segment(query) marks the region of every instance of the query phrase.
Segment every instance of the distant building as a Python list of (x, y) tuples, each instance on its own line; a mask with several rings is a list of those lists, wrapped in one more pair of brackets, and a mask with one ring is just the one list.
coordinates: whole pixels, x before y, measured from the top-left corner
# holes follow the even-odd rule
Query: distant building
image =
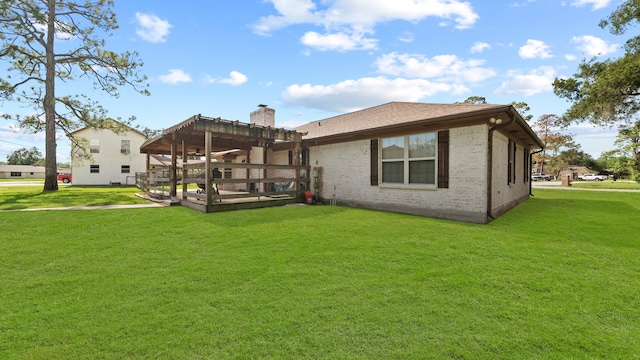
[(41, 166), (25, 165), (0, 165), (0, 179), (44, 179), (45, 175), (45, 167)]

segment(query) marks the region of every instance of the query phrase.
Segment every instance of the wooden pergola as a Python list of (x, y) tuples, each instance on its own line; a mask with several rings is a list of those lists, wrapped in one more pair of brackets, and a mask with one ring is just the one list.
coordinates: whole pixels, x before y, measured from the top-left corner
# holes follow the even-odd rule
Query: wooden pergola
[[(244, 201), (242, 206), (227, 201), (224, 205), (221, 200), (257, 197), (259, 201), (261, 196), (279, 198), (279, 202), (293, 202), (298, 201), (301, 190), (300, 184), (309, 182), (308, 176), (300, 177), (304, 169), (308, 175), (309, 167), (300, 164), (300, 145), (304, 134), (291, 130), (196, 115), (163, 131), (161, 135), (146, 141), (140, 148), (141, 153), (147, 154), (147, 189), (149, 188), (151, 155), (169, 155), (171, 159), (169, 182), (169, 194), (171, 198), (180, 201), (183, 205), (207, 212), (244, 208), (270, 206), (266, 204), (250, 205), (251, 201)], [(222, 167), (226, 169), (246, 169), (246, 177), (234, 178), (216, 179), (215, 184), (247, 184), (246, 193), (220, 194), (213, 190), (213, 167)], [(225, 163), (219, 165), (213, 162), (213, 154), (224, 152), (232, 153), (231, 149), (246, 153), (246, 161), (242, 163)], [(276, 151), (290, 151), (289, 164), (271, 164), (268, 154)], [(204, 182), (204, 195), (199, 196), (188, 193), (188, 183)], [(283, 181), (295, 182), (295, 190), (271, 189), (266, 185)], [(295, 176), (281, 177), (268, 177), (268, 170), (295, 172)], [(205, 178), (194, 179), (188, 172), (194, 169), (201, 169)], [(262, 158), (251, 159), (251, 149), (262, 148)], [(182, 180), (182, 198), (177, 199), (179, 169)], [(201, 154), (206, 160), (189, 163), (188, 157)], [(251, 170), (258, 170), (260, 175), (256, 178), (251, 176)], [(178, 155), (182, 160), (178, 166)], [(249, 189), (252, 183), (254, 188)]]

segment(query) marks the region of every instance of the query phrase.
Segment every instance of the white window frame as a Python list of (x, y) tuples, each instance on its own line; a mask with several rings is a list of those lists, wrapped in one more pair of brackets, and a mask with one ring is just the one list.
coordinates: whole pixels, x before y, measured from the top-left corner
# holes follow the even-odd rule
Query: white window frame
[[(126, 155), (130, 154), (131, 150), (131, 141), (129, 140), (121, 140), (121, 151), (120, 149), (121, 154)], [(126, 143), (126, 147), (125, 145)]]
[(99, 139), (90, 139), (90, 153), (99, 153), (100, 151), (100, 143)]
[[(413, 189), (417, 188), (432, 189), (437, 189), (438, 176), (437, 172), (438, 166), (438, 132), (424, 132), (426, 133), (410, 134), (390, 137), (380, 138), (379, 141), (379, 161), (378, 174), (380, 181), (379, 186), (389, 188), (409, 188)], [(435, 141), (434, 146), (434, 151), (433, 156), (423, 157), (419, 157), (409, 158), (409, 140), (410, 136), (425, 135), (425, 134), (433, 136)], [(434, 167), (434, 172), (433, 183), (410, 183), (410, 161), (433, 161)], [(403, 154), (403, 158), (384, 159), (383, 152), (383, 147), (384, 139), (392, 139), (394, 138), (403, 138), (404, 143)], [(400, 162), (401, 160), (403, 164), (403, 182), (384, 182), (383, 163)]]

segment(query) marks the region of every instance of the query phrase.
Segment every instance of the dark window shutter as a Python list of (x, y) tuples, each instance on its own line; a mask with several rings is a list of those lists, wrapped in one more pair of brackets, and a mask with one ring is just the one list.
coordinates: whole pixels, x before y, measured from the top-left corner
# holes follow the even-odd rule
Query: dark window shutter
[(294, 165), (293, 156), (293, 150), (289, 150), (288, 153), (288, 165)]
[(371, 159), (370, 163), (371, 167), (370, 180), (371, 186), (378, 186), (378, 161), (379, 157), (378, 152), (378, 147), (379, 139), (371, 139), (370, 146), (370, 159)]
[(438, 188), (449, 188), (449, 130), (438, 131)]

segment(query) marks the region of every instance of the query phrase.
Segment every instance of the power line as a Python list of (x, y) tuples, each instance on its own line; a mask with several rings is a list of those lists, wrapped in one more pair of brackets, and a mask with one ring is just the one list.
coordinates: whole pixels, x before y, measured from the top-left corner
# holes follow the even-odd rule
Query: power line
[(30, 147), (27, 145), (21, 144), (9, 141), (0, 139), (1, 142), (3, 142), (11, 144), (20, 146), (25, 147)]

